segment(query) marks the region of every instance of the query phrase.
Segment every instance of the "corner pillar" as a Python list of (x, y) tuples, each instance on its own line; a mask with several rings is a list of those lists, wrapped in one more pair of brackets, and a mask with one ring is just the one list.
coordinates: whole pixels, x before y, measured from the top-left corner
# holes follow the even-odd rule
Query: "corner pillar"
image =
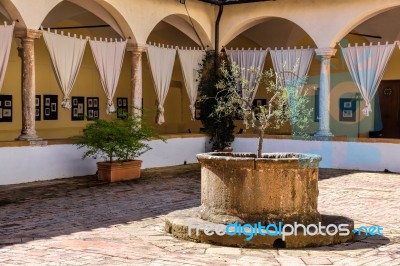
[(139, 117), (141, 116), (142, 102), (142, 53), (146, 51), (146, 46), (131, 46), (126, 49), (131, 52), (131, 93), (132, 113)]
[(334, 56), (337, 50), (332, 48), (323, 48), (319, 49), (316, 49), (316, 53), (320, 58), (321, 62), (320, 79), (319, 105), (319, 128), (315, 136), (318, 137), (332, 137), (333, 135), (330, 130), (330, 63), (331, 57)]
[(18, 49), (20, 58), (22, 59), (22, 75), (21, 79), (22, 83), (22, 127), (21, 134), (16, 140), (30, 141), (41, 140), (36, 134), (35, 123), (35, 97), (36, 93), (35, 82), (35, 68), (34, 45), (34, 40), (40, 37), (41, 35), (40, 31), (30, 29), (20, 32), (16, 32), (15, 36), (20, 39), (21, 39), (21, 43)]

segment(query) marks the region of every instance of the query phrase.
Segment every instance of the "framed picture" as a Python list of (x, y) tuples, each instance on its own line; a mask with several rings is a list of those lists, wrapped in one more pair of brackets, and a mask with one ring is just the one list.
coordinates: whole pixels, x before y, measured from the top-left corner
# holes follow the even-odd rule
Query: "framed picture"
[(72, 116), (74, 117), (78, 117), (78, 108), (73, 108), (72, 112)]
[(12, 95), (0, 95), (0, 122), (12, 122)]
[(78, 113), (82, 113), (83, 115), (84, 111), (84, 104), (83, 103), (79, 103), (78, 106)]
[(78, 104), (78, 99), (73, 97), (72, 101), (72, 105), (75, 106), (79, 105)]
[(58, 120), (58, 95), (43, 95), (44, 107), (44, 120)]
[(319, 122), (319, 89), (318, 87), (315, 91), (314, 100), (314, 122)]
[(356, 99), (354, 98), (340, 98), (339, 101), (339, 121), (348, 122), (355, 122), (356, 120)]
[(87, 120), (90, 120), (99, 119), (99, 98), (97, 97), (87, 97)]
[(35, 95), (35, 119), (36, 121), (40, 121), (41, 119), (41, 95)]
[(128, 98), (124, 97), (120, 97), (122, 98), (117, 98), (117, 117), (120, 118), (125, 118), (128, 113)]
[(343, 117), (346, 118), (352, 118), (353, 116), (352, 110), (343, 110)]
[(11, 109), (3, 109), (3, 117), (11, 117), (12, 115)]

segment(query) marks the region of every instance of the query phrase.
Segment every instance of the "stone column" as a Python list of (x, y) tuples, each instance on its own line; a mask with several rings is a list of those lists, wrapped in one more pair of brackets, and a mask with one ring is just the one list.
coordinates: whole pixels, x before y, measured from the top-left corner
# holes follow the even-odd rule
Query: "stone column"
[(131, 53), (131, 97), (132, 109), (132, 113), (138, 116), (141, 116), (142, 102), (142, 53), (146, 51), (146, 46), (132, 46), (127, 48)]
[(29, 29), (21, 32), (16, 32), (16, 37), (21, 39), (21, 45), (19, 48), (19, 53), (21, 57), (22, 61), (22, 126), (21, 135), (16, 139), (19, 140), (29, 141), (42, 140), (36, 135), (35, 122), (35, 69), (34, 46), (34, 39), (39, 38), (42, 34), (38, 31)]
[(321, 63), (320, 80), (319, 103), (319, 128), (315, 136), (318, 137), (331, 137), (334, 135), (330, 131), (330, 60), (332, 56), (336, 54), (336, 49), (330, 48), (322, 48), (320, 49), (316, 49), (316, 54), (320, 57)]

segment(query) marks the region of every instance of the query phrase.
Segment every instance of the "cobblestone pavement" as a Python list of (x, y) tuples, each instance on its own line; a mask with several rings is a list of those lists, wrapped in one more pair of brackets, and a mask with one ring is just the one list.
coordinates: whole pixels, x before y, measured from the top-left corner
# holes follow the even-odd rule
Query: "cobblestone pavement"
[(223, 247), (177, 240), (163, 231), (163, 216), (172, 211), (200, 205), (200, 174), (198, 165), (189, 165), (160, 169), (146, 170), (141, 179), (135, 181), (109, 184), (97, 181), (92, 176), (8, 186), (0, 186), (0, 265), (198, 265), (400, 265), (400, 175), (388, 173), (377, 173), (321, 169), (319, 208), (321, 212), (347, 216), (355, 220), (357, 225), (381, 225), (384, 229), (384, 237), (359, 237), (356, 242), (326, 247), (293, 250), (283, 249), (247, 249)]

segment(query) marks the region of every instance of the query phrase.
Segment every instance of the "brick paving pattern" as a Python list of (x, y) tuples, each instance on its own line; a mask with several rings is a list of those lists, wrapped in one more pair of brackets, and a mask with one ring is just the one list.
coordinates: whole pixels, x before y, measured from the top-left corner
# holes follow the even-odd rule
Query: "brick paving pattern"
[(0, 265), (400, 265), (400, 231), (398, 227), (400, 220), (400, 175), (389, 173), (377, 173), (324, 169), (320, 171), (320, 183), (319, 208), (320, 212), (347, 216), (355, 220), (356, 227), (362, 225), (379, 225), (384, 228), (384, 237), (358, 237), (355, 242), (325, 247), (290, 250), (286, 249), (247, 249), (223, 247), (177, 240), (164, 232), (163, 216), (175, 210), (200, 206), (200, 173), (198, 165), (184, 166), (145, 170), (142, 178), (134, 181), (110, 184), (98, 181), (92, 176), (16, 185), (0, 186)]

